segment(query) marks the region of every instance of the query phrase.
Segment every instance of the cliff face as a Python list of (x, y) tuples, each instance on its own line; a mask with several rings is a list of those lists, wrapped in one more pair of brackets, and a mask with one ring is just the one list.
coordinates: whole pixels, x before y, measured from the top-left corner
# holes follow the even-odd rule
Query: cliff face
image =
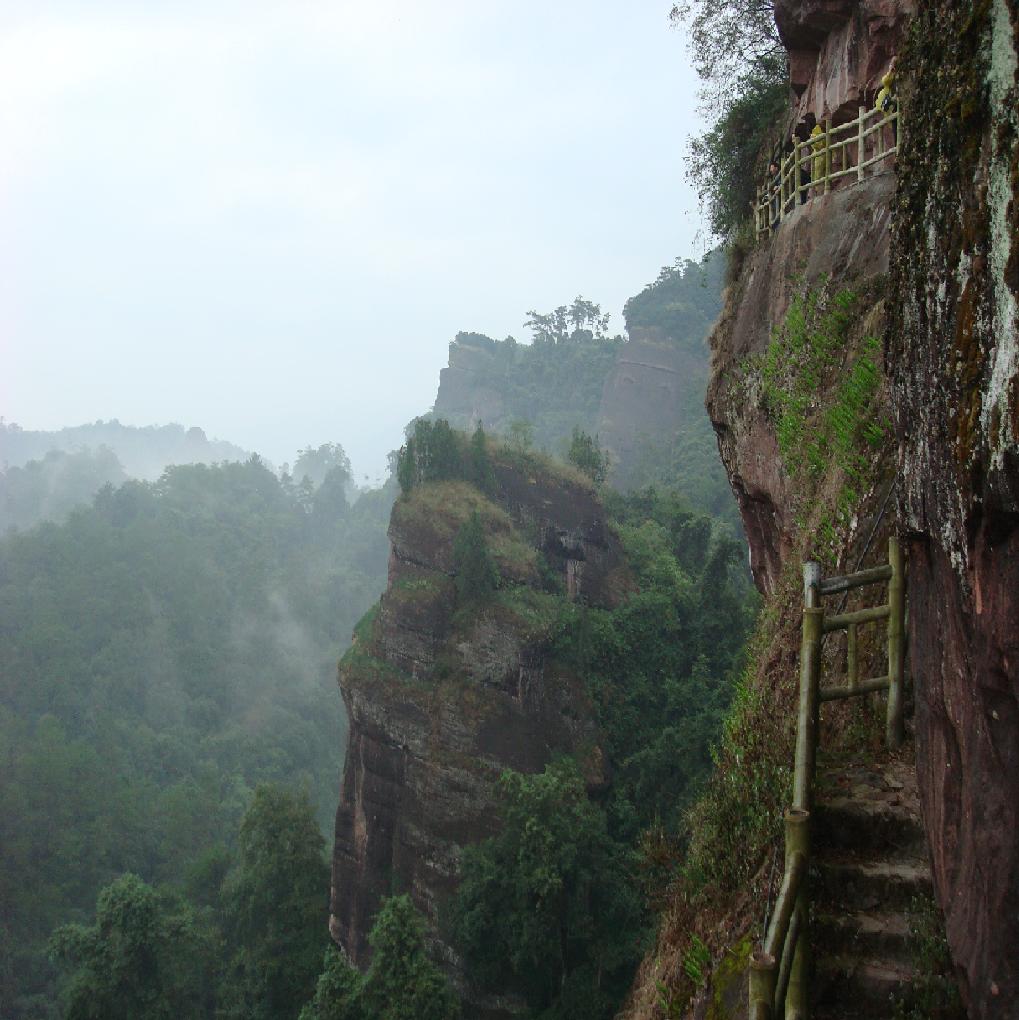
[[(752, 363), (764, 356), (776, 329), (783, 325), (795, 297), (824, 287), (830, 290), (850, 289), (863, 297), (853, 310), (855, 338), (881, 334), (885, 306), (879, 289), (888, 269), (890, 206), (895, 187), (894, 175), (887, 173), (817, 198), (793, 211), (776, 235), (751, 254), (728, 300), (724, 314), (711, 338), (713, 361), (706, 402), (719, 442), (719, 449), (739, 504), (750, 548), (751, 565), (757, 585), (766, 594), (774, 593), (782, 567), (796, 543), (803, 519), (799, 490), (803, 486), (791, 469), (796, 466), (780, 450), (774, 413), (763, 398), (762, 382)], [(815, 409), (823, 403), (823, 394), (817, 394)]]
[(953, 957), (965, 973), (971, 1017), (1014, 1017), (1019, 996), (1019, 456), (1019, 143), (1019, 11), (1005, 0), (945, 0), (926, 5), (903, 63), (908, 75), (900, 189), (894, 237), (893, 295), (898, 314), (889, 333), (890, 362), (901, 452), (901, 517), (910, 541), (910, 637), (917, 692), (917, 760), (923, 805)]
[(901, 47), (908, 17), (914, 13), (917, 5), (911, 0), (775, 0), (775, 18), (779, 33), (788, 54), (791, 84), (796, 97), (795, 122), (820, 121), (829, 116), (836, 123), (855, 119), (859, 106), (869, 104), (892, 60)]
[(659, 327), (634, 327), (630, 332), (628, 341), (621, 347), (612, 371), (606, 381), (599, 414), (598, 433), (600, 440), (611, 456), (613, 485), (625, 490), (643, 481), (641, 460), (644, 449), (672, 441), (677, 433), (701, 420), (700, 405), (707, 378), (708, 363), (705, 351), (680, 343)]
[[(556, 753), (573, 753), (583, 764), (592, 790), (608, 781), (593, 716), (581, 679), (558, 670), (549, 658), (552, 596), (542, 592), (554, 574), (563, 590), (594, 605), (613, 606), (626, 583), (617, 542), (590, 487), (581, 480), (502, 460), (495, 462), (491, 499), (464, 482), (428, 483), (395, 504), (390, 525), (391, 554), (388, 587), (375, 614), (362, 623), (339, 673), (350, 729), (334, 848), (330, 929), (353, 963), (363, 967), (369, 954), (367, 934), (382, 897), (406, 890), (431, 922), (432, 932), (442, 932), (440, 913), (456, 886), (461, 849), (496, 831), (495, 784), (503, 769), (539, 773)], [(505, 584), (492, 602), (477, 612), (457, 612), (451, 544), (460, 527), (476, 508)], [(470, 1016), (499, 1017), (513, 1012), (513, 1003), (488, 1000), (470, 1002)], [(436, 935), (435, 949), (458, 979), (461, 975), (454, 951)]]
[[(970, 1017), (1015, 1017), (1019, 991), (1019, 533), (1019, 143), (1019, 11), (1007, 0), (941, 0), (923, 6), (905, 42), (909, 3), (778, 0), (775, 17), (788, 48), (801, 125), (822, 116), (847, 117), (867, 102), (897, 49), (902, 116), (898, 169), (800, 206), (747, 260), (712, 338), (713, 363), (707, 403), (750, 539), (755, 578), (764, 592), (782, 591), (782, 566), (807, 554), (845, 562), (875, 512), (884, 481), (894, 485), (888, 516), (909, 541), (909, 622), (918, 780), (938, 899), (945, 910), (948, 940)], [(854, 309), (855, 330), (883, 338), (884, 405), (894, 426), (897, 463), (877, 463), (871, 489), (828, 542), (822, 541), (818, 508), (837, 506), (828, 464), (817, 464), (814, 479), (791, 460), (780, 407), (768, 396), (767, 357), (776, 327), (788, 329), (796, 297), (819, 287), (850, 287), (866, 297)], [(818, 422), (838, 396), (821, 378), (803, 420)]]
[(434, 413), (460, 429), (472, 429), (479, 421), (489, 433), (506, 434), (516, 420), (526, 420), (533, 426), (535, 444), (555, 454), (566, 453), (575, 426), (597, 437), (610, 456), (610, 485), (625, 490), (674, 481), (679, 468), (691, 503), (713, 514), (731, 512), (731, 498), (717, 462), (710, 425), (704, 413), (702, 400), (710, 358), (705, 338), (719, 311), (725, 257), (714, 251), (700, 263), (686, 261), (662, 268), (658, 278), (626, 302), (624, 310), (627, 337), (575, 339), (558, 343), (518, 344), (511, 339), (496, 341), (479, 334), (460, 333), (450, 345), (448, 366), (441, 371)]

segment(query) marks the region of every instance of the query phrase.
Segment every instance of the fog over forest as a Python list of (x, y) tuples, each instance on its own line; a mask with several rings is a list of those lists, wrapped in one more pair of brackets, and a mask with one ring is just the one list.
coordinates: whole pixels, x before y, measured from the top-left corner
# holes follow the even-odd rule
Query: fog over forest
[(697, 87), (661, 3), (642, 0), (622, 20), (611, 3), (474, 4), (445, 0), (383, 6), (316, 3), (123, 4), (112, 0), (82, 6), (53, 2), (7, 4), (0, 16), (0, 132), (4, 136), (0, 265), (4, 265), (0, 413), (28, 430), (50, 430), (112, 417), (134, 427), (181, 422), (282, 464), (302, 446), (342, 441), (358, 479), (380, 481), (406, 422), (429, 407), (447, 343), (462, 328), (523, 339), (527, 308), (549, 309), (581, 292), (602, 303), (619, 330), (622, 304), (660, 264), (706, 251), (695, 200), (681, 168)]
[[(550, 4), (437, 0), (383, 7), (341, 3), (70, 4), (9, 3), (0, 14), (0, 278), (0, 1015), (4, 1020), (468, 1018), (473, 996), (504, 996), (520, 1018), (607, 1020), (619, 1004), (651, 937), (660, 876), (637, 875), (650, 839), (675, 853), (737, 683), (758, 603), (745, 563), (745, 540), (703, 402), (708, 371), (707, 330), (719, 312), (725, 267), (683, 168), (689, 133), (702, 129), (683, 33), (660, 2)], [(549, 738), (525, 771), (487, 760), (475, 799), (498, 822), (434, 860), (464, 862), (463, 893), (443, 899), (441, 925), (395, 867), (365, 885), (372, 962), (339, 954), (329, 925), (330, 855), (361, 841), (382, 810), (361, 808), (358, 839), (344, 838), (336, 810), (372, 757), (348, 712), (354, 674), (374, 687), (378, 748), (409, 750), (384, 728), (406, 708), (399, 691), (435, 690), (435, 731), (473, 702), (467, 688), (509, 654), (507, 670), (575, 682), (563, 725), (597, 735), (606, 779), (590, 783), (581, 751)], [(549, 827), (544, 843), (563, 847), (561, 884), (581, 913), (533, 928), (518, 907), (532, 879), (504, 864), (527, 818)], [(614, 559), (605, 597), (582, 589), (590, 531)], [(564, 520), (521, 518), (520, 492), (548, 507), (568, 493)], [(569, 517), (580, 504), (596, 523), (581, 534)], [(478, 676), (462, 665), (477, 642)], [(565, 951), (544, 945), (559, 926)]]

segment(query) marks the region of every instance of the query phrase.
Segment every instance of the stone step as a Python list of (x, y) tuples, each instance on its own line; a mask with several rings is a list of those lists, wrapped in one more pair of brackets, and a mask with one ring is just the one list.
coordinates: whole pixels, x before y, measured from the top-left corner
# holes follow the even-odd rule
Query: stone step
[(899, 961), (864, 958), (849, 954), (835, 956), (821, 955), (817, 962), (816, 972), (817, 1004), (819, 1008), (851, 1008), (875, 1020), (894, 1016), (897, 1003), (909, 1005), (913, 997), (915, 973), (911, 965)]
[(838, 908), (851, 911), (906, 910), (917, 897), (929, 898), (932, 894), (932, 880), (928, 865), (920, 859), (868, 860), (843, 855), (838, 857), (822, 856), (817, 860), (812, 889), (813, 900), (822, 908)]
[(905, 964), (912, 963), (913, 952), (908, 921), (903, 913), (865, 912), (827, 914), (819, 911), (813, 920), (814, 943), (819, 955), (854, 956), (884, 960), (892, 960)]
[(924, 834), (919, 820), (911, 810), (901, 805), (890, 802), (847, 797), (830, 799), (818, 805), (814, 813), (813, 842), (819, 856), (826, 850), (864, 852), (882, 854), (905, 854), (919, 856), (924, 848)]

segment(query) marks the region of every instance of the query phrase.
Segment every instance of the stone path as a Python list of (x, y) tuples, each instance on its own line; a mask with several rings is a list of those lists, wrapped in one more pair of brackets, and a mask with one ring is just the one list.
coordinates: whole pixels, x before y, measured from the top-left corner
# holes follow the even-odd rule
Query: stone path
[[(820, 759), (813, 835), (815, 870), (811, 877), (816, 974), (814, 986), (819, 996), (813, 1015), (816, 1020), (891, 1020), (916, 1003), (916, 945), (909, 926), (910, 905), (932, 897), (932, 886), (919, 805), (912, 745), (908, 743), (902, 754), (872, 760)], [(940, 1020), (952, 1020), (965, 1014), (942, 1012)]]

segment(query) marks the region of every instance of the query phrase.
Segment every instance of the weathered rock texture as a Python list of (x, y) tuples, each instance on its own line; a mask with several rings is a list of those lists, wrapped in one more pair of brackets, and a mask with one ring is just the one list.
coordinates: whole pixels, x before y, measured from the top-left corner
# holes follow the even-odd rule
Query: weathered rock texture
[(880, 335), (882, 308), (879, 284), (888, 270), (890, 206), (895, 187), (894, 175), (886, 173), (818, 198), (796, 209), (769, 242), (758, 247), (749, 257), (727, 300), (726, 308), (711, 337), (713, 363), (706, 404), (718, 437), (720, 452), (738, 500), (750, 548), (751, 565), (757, 585), (763, 593), (774, 593), (783, 564), (793, 547), (798, 528), (796, 486), (782, 463), (773, 418), (760, 400), (759, 382), (749, 378), (746, 369), (749, 360), (764, 353), (775, 329), (783, 322), (794, 294), (821, 285), (872, 293), (871, 306), (858, 309), (864, 331)]
[(910, 544), (910, 637), (917, 694), (917, 751), (921, 793), (953, 958), (962, 969), (971, 1017), (1019, 1017), (1019, 330), (1016, 311), (1019, 294), (1019, 10), (1007, 0), (941, 0), (925, 4), (903, 64), (911, 84), (904, 97), (905, 123), (893, 260), (894, 303), (901, 311), (890, 333), (890, 359), (901, 447), (901, 510)]
[(644, 449), (674, 442), (678, 432), (693, 428), (706, 428), (701, 408), (708, 372), (708, 357), (701, 338), (674, 338), (658, 327), (630, 329), (628, 341), (620, 348), (614, 368), (605, 382), (597, 430), (601, 443), (611, 456), (611, 484), (625, 490), (642, 480), (642, 458)]
[(788, 52), (791, 82), (796, 97), (795, 122), (811, 124), (829, 118), (835, 123), (855, 119), (859, 106), (872, 104), (882, 78), (902, 44), (905, 26), (917, 6), (911, 0), (775, 0), (775, 18), (779, 33)]
[(497, 383), (498, 376), (497, 359), (493, 351), (493, 341), (482, 343), (488, 338), (477, 338), (472, 334), (463, 334), (449, 345), (448, 365), (440, 370), (440, 380), (435, 405), (435, 413), (461, 427), (469, 427), (479, 422), (490, 431), (498, 431), (501, 426), (508, 424), (507, 417), (509, 413), (502, 388)]
[[(548, 597), (539, 594), (539, 555), (557, 573), (568, 592), (595, 605), (614, 605), (627, 583), (617, 542), (589, 485), (535, 466), (525, 470), (498, 462), (493, 500), (463, 482), (430, 483), (395, 504), (389, 529), (392, 546), (388, 588), (372, 621), (363, 624), (339, 672), (350, 728), (334, 848), (330, 930), (355, 965), (364, 967), (370, 954), (367, 936), (383, 896), (407, 890), (438, 934), (443, 906), (455, 889), (462, 848), (496, 832), (495, 783), (504, 769), (539, 773), (556, 753), (572, 753), (583, 763), (592, 789), (607, 782), (593, 714), (580, 679), (558, 670), (549, 657)], [(504, 580), (522, 586), (477, 612), (457, 614), (451, 544), (460, 526), (476, 507)], [(469, 998), (468, 1016), (497, 1018), (513, 1012), (513, 1003)], [(436, 934), (434, 947), (457, 980), (461, 980), (455, 951)]]

